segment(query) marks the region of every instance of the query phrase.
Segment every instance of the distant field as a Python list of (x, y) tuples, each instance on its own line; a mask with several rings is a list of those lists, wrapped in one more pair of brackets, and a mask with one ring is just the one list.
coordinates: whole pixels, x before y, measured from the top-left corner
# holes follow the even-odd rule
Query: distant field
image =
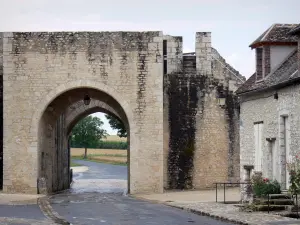
[[(127, 157), (127, 150), (111, 149), (87, 149), (87, 154), (90, 155), (107, 155), (114, 156), (119, 155), (125, 157)], [(84, 148), (71, 148), (71, 156), (80, 156), (84, 155)]]
[[(114, 164), (121, 165), (126, 165), (127, 163), (127, 150), (111, 149), (87, 149), (87, 158), (88, 160), (97, 162)], [(71, 148), (71, 157), (74, 159), (82, 159), (84, 154), (84, 148)]]
[(127, 142), (127, 138), (121, 138), (117, 135), (110, 135), (105, 138), (101, 140), (105, 141), (118, 141)]

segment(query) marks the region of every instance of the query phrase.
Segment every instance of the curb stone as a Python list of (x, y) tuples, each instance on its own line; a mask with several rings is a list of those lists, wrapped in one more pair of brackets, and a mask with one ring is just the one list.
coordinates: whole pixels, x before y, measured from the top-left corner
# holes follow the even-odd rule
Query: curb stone
[(220, 221), (227, 222), (229, 222), (240, 225), (253, 225), (253, 224), (237, 220), (233, 219), (230, 219), (223, 216), (220, 216), (209, 213), (203, 211), (191, 209), (179, 206), (173, 205), (168, 202), (164, 202), (157, 200), (151, 200), (141, 197), (139, 197), (132, 195), (129, 196), (135, 198), (142, 200), (153, 203), (158, 204), (162, 204), (171, 207), (176, 208), (190, 212), (191, 212), (198, 215), (205, 216), (216, 219)]
[(226, 222), (230, 222), (235, 224), (244, 225), (251, 225), (253, 224), (249, 223), (233, 219), (230, 219), (226, 217), (222, 216), (220, 216), (205, 212), (197, 210), (187, 208), (178, 206), (171, 205), (167, 203), (162, 203), (164, 204), (171, 207), (176, 208), (190, 212), (191, 212), (198, 215), (205, 216), (221, 221)]
[(65, 225), (72, 225), (72, 224), (63, 218), (56, 212), (54, 210), (51, 206), (48, 199), (50, 199), (47, 197), (41, 197), (43, 198), (38, 198), (38, 204), (41, 210), (46, 217), (54, 222), (56, 223), (54, 224)]

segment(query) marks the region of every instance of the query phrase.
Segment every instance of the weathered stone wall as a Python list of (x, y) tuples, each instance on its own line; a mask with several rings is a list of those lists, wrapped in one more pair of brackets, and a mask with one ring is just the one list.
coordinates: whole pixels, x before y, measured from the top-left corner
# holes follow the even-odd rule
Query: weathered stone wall
[[(47, 147), (39, 139), (48, 125), (46, 119), (42, 118), (45, 109), (55, 98), (65, 92), (75, 88), (83, 88), (98, 90), (108, 94), (119, 102), (123, 109), (129, 122), (131, 135), (130, 146), (130, 189), (131, 193), (142, 192), (161, 192), (163, 187), (163, 131), (162, 52), (163, 39), (161, 32), (80, 32), (76, 33), (64, 32), (57, 32), (53, 33), (4, 33), (4, 88), (5, 92), (4, 109), (4, 152), (5, 156), (4, 191), (11, 192), (36, 192), (39, 166), (38, 160), (41, 147)], [(60, 108), (59, 100), (55, 100), (57, 104), (53, 108), (61, 114), (65, 109)], [(69, 104), (74, 103), (70, 95)], [(50, 143), (54, 140), (53, 133)], [(58, 148), (66, 149), (64, 145)], [(57, 169), (64, 172), (59, 166)]]
[(0, 119), (1, 123), (0, 130), (0, 191), (3, 187), (3, 35), (4, 34), (0, 33)]
[(169, 118), (169, 109), (170, 105), (169, 101), (170, 101), (168, 93), (169, 79), (165, 78), (169, 76), (167, 74), (173, 74), (182, 72), (183, 67), (182, 42), (182, 37), (175, 37), (168, 35), (163, 35), (164, 44), (163, 48), (165, 49), (164, 55), (164, 59), (166, 59), (166, 73), (164, 76), (164, 85), (163, 112), (164, 120), (163, 124), (164, 152), (164, 187), (166, 188), (168, 187), (169, 177), (168, 172), (169, 168), (169, 162), (168, 164), (169, 156), (170, 135)]
[[(167, 139), (169, 144), (167, 163), (168, 167), (168, 179), (165, 183), (165, 188), (176, 188), (180, 189), (189, 188), (200, 188), (211, 187), (214, 182), (237, 181), (239, 178), (239, 151), (238, 108), (236, 96), (232, 93), (246, 80), (240, 74), (229, 65), (225, 61), (216, 50), (211, 47), (211, 34), (208, 32), (196, 33), (196, 51), (194, 55), (187, 56), (183, 56), (183, 67), (173, 72), (169, 72), (164, 78), (164, 91), (165, 95), (164, 104), (164, 111), (169, 113), (164, 115), (165, 148)], [(222, 95), (225, 99), (225, 106), (219, 106), (217, 98)], [(170, 126), (166, 126), (166, 118)]]
[[(68, 135), (70, 128), (81, 118), (99, 109), (117, 116), (129, 127), (130, 159), (130, 192), (161, 192), (164, 188), (198, 188), (211, 187), (213, 182), (235, 180), (239, 178), (238, 112), (234, 92), (244, 79), (237, 71), (233, 69), (217, 51), (211, 47), (211, 35), (208, 31), (196, 33), (196, 53), (191, 56), (182, 56), (182, 37), (164, 36), (159, 32), (56, 32), (54, 33), (4, 33), (4, 85), (5, 91), (4, 108), (4, 152), (5, 156), (4, 177), (4, 192), (36, 192), (38, 178), (46, 177), (48, 192), (58, 191), (68, 187), (69, 182)], [(92, 99), (90, 106), (83, 106), (82, 99), (87, 92)], [(225, 99), (225, 106), (220, 106), (217, 99), (222, 95)]]
[(299, 152), (300, 140), (300, 130), (299, 132), (300, 122), (299, 112), (300, 110), (300, 85), (294, 85), (278, 90), (278, 101), (274, 97), (274, 91), (268, 91), (250, 96), (243, 96), (241, 99), (240, 130), (241, 166), (241, 178), (245, 175), (242, 166), (248, 164), (255, 165), (255, 151), (254, 128), (254, 123), (259, 122), (263, 122), (263, 131), (261, 136), (263, 157), (262, 160), (262, 169), (263, 175), (272, 178), (272, 163), (270, 158), (271, 154), (269, 147), (267, 138), (271, 139), (272, 137), (275, 142), (275, 148), (277, 173), (276, 178), (284, 186), (285, 181), (283, 180), (283, 176), (285, 176), (285, 152), (281, 150), (285, 143), (282, 143), (282, 116), (287, 116), (289, 121), (287, 128), (289, 131), (289, 147), (291, 155), (294, 155)]
[(298, 70), (300, 73), (300, 36), (299, 34), (298, 45)]

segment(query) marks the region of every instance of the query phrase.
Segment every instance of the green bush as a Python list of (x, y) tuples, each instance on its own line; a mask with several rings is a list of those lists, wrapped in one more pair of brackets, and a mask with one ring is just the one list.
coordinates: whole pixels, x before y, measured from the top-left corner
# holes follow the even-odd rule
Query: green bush
[(97, 148), (102, 149), (127, 149), (128, 145), (127, 142), (115, 141), (100, 141), (97, 147)]
[[(98, 143), (94, 143), (94, 144), (88, 147), (88, 148), (95, 149), (126, 149), (128, 148), (128, 144), (127, 142), (115, 141), (99, 141)], [(82, 144), (71, 143), (71, 147), (74, 148), (83, 148), (86, 147)]]
[(290, 175), (290, 183), (289, 192), (292, 194), (299, 194), (300, 192), (300, 156), (298, 155), (297, 155), (293, 157), (291, 161), (287, 163), (288, 170)]
[(280, 194), (281, 192), (281, 188), (279, 182), (276, 180), (270, 180), (267, 178), (263, 178), (261, 174), (256, 174), (252, 176), (253, 189), (254, 195), (258, 197), (264, 197), (268, 195), (269, 194)]

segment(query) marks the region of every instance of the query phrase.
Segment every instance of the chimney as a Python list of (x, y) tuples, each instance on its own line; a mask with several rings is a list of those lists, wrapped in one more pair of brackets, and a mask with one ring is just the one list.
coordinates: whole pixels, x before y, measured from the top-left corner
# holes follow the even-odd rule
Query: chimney
[(211, 39), (211, 32), (197, 32), (196, 35), (196, 66), (197, 74), (208, 76), (212, 76), (212, 58)]

